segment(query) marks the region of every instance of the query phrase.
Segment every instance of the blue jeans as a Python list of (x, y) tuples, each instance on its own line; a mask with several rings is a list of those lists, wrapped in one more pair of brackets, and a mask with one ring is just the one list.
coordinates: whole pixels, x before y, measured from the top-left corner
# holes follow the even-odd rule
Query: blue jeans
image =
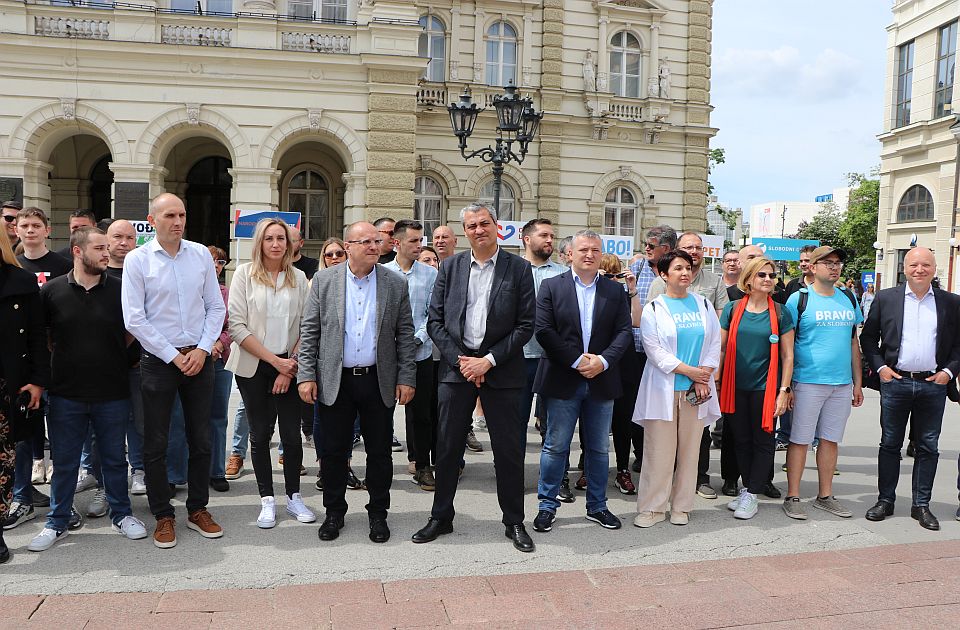
[(247, 421), (245, 407), (241, 397), (236, 413), (234, 425), (232, 444), (232, 454), (238, 455), (241, 459), (245, 459), (247, 450), (249, 443), (249, 426)]
[(912, 417), (915, 453), (912, 475), (912, 506), (929, 506), (939, 456), (938, 445), (946, 398), (946, 386), (930, 382), (905, 377), (881, 384), (881, 408), (880, 421), (882, 433), (878, 459), (878, 478), (879, 500), (895, 503), (896, 489), (900, 471), (900, 451), (903, 445), (908, 420)]
[(189, 452), (187, 444), (184, 414), (179, 394), (174, 399), (170, 417), (170, 424), (166, 457), (167, 463), (167, 474), (169, 483), (176, 484), (186, 484), (188, 475), (188, 460)]
[(127, 456), (131, 470), (144, 470), (142, 450), (143, 446), (143, 401), (140, 389), (140, 375), (139, 366), (129, 371), (129, 379), (131, 396), (130, 400), (131, 408), (126, 432), (127, 440)]
[(569, 400), (549, 398), (547, 402), (548, 423), (540, 463), (541, 472), (538, 487), (539, 509), (555, 513), (560, 504), (557, 498), (560, 484), (566, 471), (570, 447), (578, 417), (579, 416), (584, 455), (584, 473), (587, 479), (586, 511), (590, 513), (606, 509), (607, 498), (606, 492), (609, 464), (609, 438), (614, 400), (597, 400), (590, 397), (588, 383), (581, 383)]
[(55, 464), (51, 486), (51, 504), (46, 527), (63, 532), (67, 527), (74, 498), (83, 444), (91, 427), (95, 434), (100, 468), (113, 523), (117, 523), (132, 512), (127, 489), (127, 465), (125, 455), (125, 435), (130, 409), (129, 399), (96, 403), (86, 403), (52, 395), (50, 399), (51, 453)]
[(775, 436), (776, 442), (788, 445), (789, 441), (792, 423), (793, 410), (788, 410), (780, 416)]
[(211, 463), (210, 478), (221, 479), (225, 478), (226, 441), (227, 417), (229, 401), (233, 380), (233, 373), (225, 369), (223, 359), (214, 361), (214, 384), (212, 404), (210, 414), (211, 442)]
[(15, 468), (13, 492), (13, 500), (21, 504), (30, 506), (33, 502), (32, 466), (33, 460), (33, 448), (32, 441), (28, 439), (16, 443), (15, 450)]

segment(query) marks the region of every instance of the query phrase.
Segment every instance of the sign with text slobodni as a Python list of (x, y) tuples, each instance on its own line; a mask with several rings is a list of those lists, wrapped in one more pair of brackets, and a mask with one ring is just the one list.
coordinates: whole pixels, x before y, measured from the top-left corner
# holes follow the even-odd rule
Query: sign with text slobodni
[(751, 238), (752, 244), (760, 247), (764, 252), (766, 257), (771, 260), (784, 261), (799, 261), (800, 249), (807, 245), (819, 246), (819, 240), (809, 239), (792, 239), (770, 238)]

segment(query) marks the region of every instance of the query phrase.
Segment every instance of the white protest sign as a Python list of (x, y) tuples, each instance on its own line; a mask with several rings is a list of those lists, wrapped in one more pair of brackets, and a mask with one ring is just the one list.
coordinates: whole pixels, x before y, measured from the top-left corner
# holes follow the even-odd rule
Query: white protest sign
[(130, 221), (135, 230), (136, 236), (136, 246), (139, 247), (152, 240), (155, 238), (155, 228), (147, 221)]

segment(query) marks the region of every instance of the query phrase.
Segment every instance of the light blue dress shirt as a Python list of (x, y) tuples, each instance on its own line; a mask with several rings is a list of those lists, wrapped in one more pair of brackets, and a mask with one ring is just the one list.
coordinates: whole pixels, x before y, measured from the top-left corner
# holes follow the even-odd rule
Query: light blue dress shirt
[[(567, 268), (549, 259), (547, 262), (541, 265), (535, 265), (531, 264), (531, 268), (534, 282), (535, 291), (535, 295), (539, 294), (539, 289), (543, 280), (560, 275), (565, 272)], [(523, 351), (524, 357), (530, 359), (538, 359), (546, 356), (545, 352), (534, 335), (529, 342), (523, 346)]]
[(909, 283), (905, 283), (905, 294), (900, 347), (896, 369), (914, 372), (937, 371), (936, 347), (937, 341), (937, 314), (935, 296), (932, 285), (921, 298), (910, 289)]
[(428, 310), (431, 301), (432, 293), (438, 273), (436, 269), (418, 261), (414, 261), (409, 271), (403, 271), (396, 259), (384, 265), (385, 268), (399, 274), (406, 280), (413, 318), (413, 323), (415, 330), (414, 337), (421, 342), (414, 357), (417, 362), (431, 358), (433, 345), (427, 331)]
[(347, 368), (372, 366), (376, 364), (377, 344), (377, 294), (376, 267), (363, 278), (357, 278), (349, 267), (349, 263), (347, 263), (346, 276), (343, 367)]
[(123, 316), (126, 328), (141, 344), (147, 352), (170, 364), (179, 353), (175, 348), (195, 345), (209, 354), (223, 327), (226, 309), (212, 258), (206, 247), (192, 241), (182, 240), (175, 256), (168, 254), (156, 239), (129, 253), (125, 259), (122, 287)]
[[(580, 319), (581, 331), (583, 342), (583, 353), (589, 352), (589, 343), (591, 338), (594, 316), (594, 310), (596, 294), (596, 286), (599, 279), (599, 272), (589, 285), (584, 284), (576, 273), (572, 272), (578, 303)], [(582, 355), (570, 366), (575, 369), (582, 359)], [(600, 359), (604, 366), (605, 371), (609, 366), (606, 360), (600, 355)]]

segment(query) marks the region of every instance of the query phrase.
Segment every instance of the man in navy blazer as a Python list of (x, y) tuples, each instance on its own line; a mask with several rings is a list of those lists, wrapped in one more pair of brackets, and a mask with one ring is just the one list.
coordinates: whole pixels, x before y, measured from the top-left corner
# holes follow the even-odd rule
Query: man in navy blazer
[(900, 453), (908, 420), (912, 425), (915, 442), (911, 516), (925, 529), (939, 530), (939, 522), (929, 509), (932, 487), (939, 459), (938, 443), (948, 389), (960, 371), (960, 296), (931, 286), (936, 273), (936, 260), (930, 249), (918, 247), (909, 251), (904, 258), (905, 285), (878, 291), (860, 336), (863, 356), (880, 379), (881, 405), (880, 419), (881, 439), (878, 457), (878, 502), (865, 513), (868, 520), (880, 521), (893, 514), (900, 469)]
[(587, 229), (576, 233), (571, 244), (572, 258), (570, 271), (542, 282), (537, 301), (535, 333), (547, 356), (541, 360), (534, 383), (534, 391), (547, 399), (547, 428), (541, 456), (538, 490), (539, 511), (534, 523), (535, 532), (551, 531), (560, 502), (556, 498), (564, 474), (576, 421), (580, 418), (587, 483), (586, 518), (608, 529), (618, 529), (622, 522), (607, 509), (606, 487), (609, 463), (608, 448), (614, 399), (623, 394), (618, 363), (633, 343), (627, 294), (621, 284), (605, 277), (600, 272), (602, 241), (598, 234)]

